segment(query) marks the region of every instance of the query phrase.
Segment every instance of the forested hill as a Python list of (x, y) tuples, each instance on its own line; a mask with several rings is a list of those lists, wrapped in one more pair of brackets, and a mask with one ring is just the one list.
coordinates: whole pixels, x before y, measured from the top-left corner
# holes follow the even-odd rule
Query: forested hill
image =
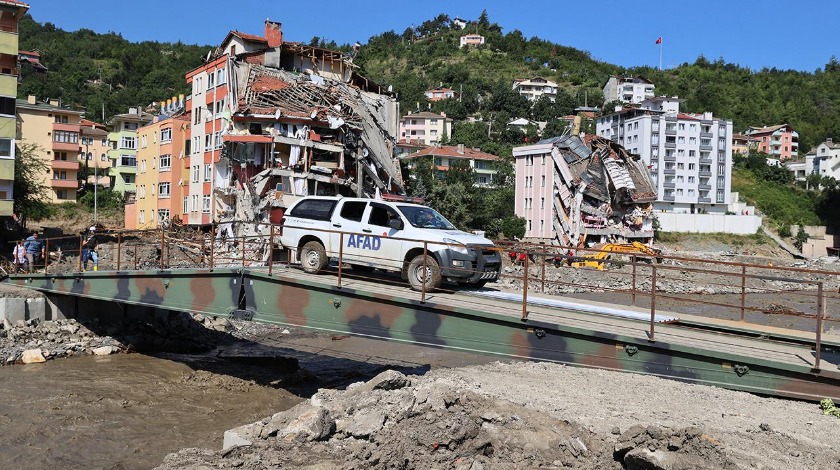
[[(493, 122), (493, 131), (502, 130), (506, 121), (520, 116), (544, 120), (570, 113), (576, 105), (602, 105), (602, 87), (610, 74), (640, 75), (654, 81), (657, 93), (684, 98), (683, 110), (690, 112), (711, 111), (717, 116), (733, 120), (736, 133), (750, 126), (790, 123), (799, 131), (801, 150), (805, 151), (829, 137), (840, 140), (840, 62), (831, 57), (825, 67), (812, 72), (769, 69), (755, 71), (719, 60), (712, 62), (702, 57), (663, 72), (650, 67), (625, 68), (592, 59), (589, 53), (536, 38), (526, 38), (518, 29), (507, 30), (484, 15), (463, 30), (454, 25), (446, 14), (399, 33), (391, 30), (370, 38), (355, 57), (362, 73), (378, 82), (392, 85), (405, 111), (428, 107), (422, 92), (440, 85), (464, 92), (460, 101), (447, 100), (432, 104), (432, 110), (444, 111), (457, 120), (481, 112), (485, 122)], [(39, 24), (27, 15), (21, 22), (20, 49), (39, 49), (50, 72), (45, 76), (24, 68), (19, 95), (35, 94), (40, 98), (61, 98), (65, 105), (86, 107), (89, 117), (100, 120), (104, 102), (106, 118), (136, 104), (142, 106), (187, 90), (183, 74), (198, 65), (211, 46), (151, 42), (131, 43), (115, 33), (101, 35), (89, 30), (66, 32), (49, 23)], [(510, 92), (513, 79), (541, 76), (561, 84), (557, 104), (539, 103), (532, 108)], [(487, 129), (456, 124), (455, 138), (477, 146)], [(459, 37), (468, 33), (479, 33), (487, 39), (483, 46), (459, 48)], [(516, 141), (516, 137), (493, 134), (498, 151)], [(350, 49), (315, 37), (311, 44)]]
[(203, 58), (213, 46), (205, 46), (152, 42), (131, 43), (116, 33), (101, 34), (85, 29), (74, 32), (67, 32), (50, 23), (40, 24), (27, 14), (20, 22), (20, 50), (40, 50), (43, 63), (50, 69), (47, 74), (36, 73), (28, 66), (21, 67), (23, 79), (18, 89), (19, 98), (34, 94), (40, 100), (60, 98), (64, 106), (87, 109), (87, 118), (102, 122), (103, 103), (105, 119), (115, 114), (127, 112), (129, 106), (144, 106), (189, 91), (184, 78), (185, 73), (201, 64)]

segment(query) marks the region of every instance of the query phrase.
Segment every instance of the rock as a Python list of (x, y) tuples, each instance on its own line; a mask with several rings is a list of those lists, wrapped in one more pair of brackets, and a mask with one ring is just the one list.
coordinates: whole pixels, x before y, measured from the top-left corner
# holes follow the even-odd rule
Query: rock
[(310, 441), (321, 440), (332, 434), (336, 430), (336, 425), (328, 410), (321, 407), (315, 407), (307, 406), (302, 408), (303, 412), (291, 420), (285, 428), (278, 432), (278, 438), (288, 441)]
[(30, 349), (22, 352), (21, 360), (24, 364), (41, 363), (46, 362), (42, 352), (40, 349)]
[(762, 431), (767, 432), (772, 432), (772, 430), (773, 430), (771, 425), (767, 423), (761, 423), (759, 427)]
[(638, 448), (632, 450), (625, 455), (623, 460), (628, 470), (670, 470), (670, 467), (660, 458), (662, 454), (653, 452), (645, 448)]
[(358, 412), (347, 418), (344, 424), (344, 432), (358, 438), (366, 438), (377, 433), (381, 429), (385, 422), (385, 416), (381, 411), (375, 410), (366, 410)]
[(101, 356), (109, 355), (115, 352), (113, 347), (111, 346), (100, 346), (102, 347), (94, 348), (92, 351), (94, 355)]
[(76, 334), (80, 327), (76, 324), (64, 324), (59, 327), (59, 331), (67, 333), (71, 335), (72, 335)]
[(372, 386), (372, 390), (394, 390), (402, 388), (410, 384), (410, 382), (405, 375), (397, 371), (392, 370), (388, 370), (379, 374), (367, 383)]
[(229, 430), (224, 432), (223, 441), (223, 450), (227, 450), (234, 447), (251, 446), (253, 443), (249, 440), (245, 439), (233, 430)]
[(284, 329), (281, 331), (281, 335), (282, 334), (286, 335), (291, 334), (289, 330), (288, 329)]
[(227, 318), (221, 317), (215, 317), (212, 322), (213, 327), (218, 330), (218, 326), (222, 328), (222, 331), (234, 328), (233, 325)]

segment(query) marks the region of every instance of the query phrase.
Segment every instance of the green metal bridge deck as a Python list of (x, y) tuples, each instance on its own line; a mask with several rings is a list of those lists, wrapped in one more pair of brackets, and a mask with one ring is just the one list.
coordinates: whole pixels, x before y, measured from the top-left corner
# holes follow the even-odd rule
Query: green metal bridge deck
[[(584, 310), (542, 306), (480, 297), (468, 291), (422, 294), (385, 279), (346, 278), (338, 286), (334, 274), (311, 275), (290, 267), (236, 268), (111, 271), (13, 275), (5, 277), (2, 282), (38, 290), (50, 296), (68, 296), (316, 329), (512, 357), (654, 375), (683, 381), (776, 396), (810, 400), (826, 398), (840, 400), (839, 345), (823, 341), (817, 349), (815, 341), (794, 331), (762, 330), (761, 326), (699, 320), (655, 324), (651, 322), (593, 313)], [(613, 308), (642, 311), (613, 304)], [(523, 310), (527, 311), (527, 320), (522, 320)]]

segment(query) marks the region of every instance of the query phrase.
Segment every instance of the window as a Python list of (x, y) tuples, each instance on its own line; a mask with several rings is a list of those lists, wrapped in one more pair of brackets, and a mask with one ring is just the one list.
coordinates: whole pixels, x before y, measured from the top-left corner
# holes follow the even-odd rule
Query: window
[(679, 170), (683, 170), (684, 168), (684, 164), (682, 163), (677, 163), (677, 167), (675, 167)]
[(140, 161), (140, 171), (141, 173), (145, 173), (146, 171), (146, 161), (145, 159)]
[(146, 148), (147, 146), (147, 137), (145, 134), (141, 136), (141, 148)]
[(724, 174), (725, 170), (725, 164), (719, 164), (718, 167), (718, 171), (716, 171), (720, 174)]
[(131, 156), (122, 155), (120, 159), (120, 166), (136, 167), (136, 158)]
[(158, 212), (158, 219), (159, 223), (164, 223), (170, 220), (170, 213), (169, 209), (159, 209)]
[(696, 156), (696, 151), (694, 150), (689, 150), (689, 157), (691, 158), (695, 158)]
[(679, 123), (678, 126), (679, 130), (685, 130), (685, 123)]
[(215, 115), (219, 115), (223, 112), (224, 108), (224, 99), (215, 102), (214, 111)]
[(166, 129), (161, 129), (161, 143), (164, 143), (171, 142), (172, 138), (172, 129), (170, 128), (164, 128)]
[(202, 212), (205, 213), (209, 213), (210, 211), (210, 195), (206, 195), (202, 197)]
[(171, 187), (171, 183), (169, 182), (163, 182), (159, 183), (158, 188), (159, 197), (166, 198), (170, 196)]
[(216, 71), (216, 82), (218, 86), (222, 85), (226, 83), (226, 70), (227, 69), (223, 68)]
[(208, 90), (213, 88), (214, 86), (215, 88), (215, 73), (211, 72), (209, 74), (208, 72), (207, 88)]
[(135, 137), (131, 137), (123, 136), (120, 141), (120, 147), (118, 148), (125, 149), (136, 149), (136, 139)]
[(543, 209), (545, 208), (545, 198), (543, 197), (542, 196), (541, 201), (540, 208)]
[(55, 115), (55, 122), (58, 123), (62, 123), (67, 124), (68, 122), (68, 116)]
[(169, 154), (165, 155), (160, 155), (159, 159), (159, 167), (160, 171), (169, 171), (171, 168), (171, 156), (172, 155)]
[(212, 136), (211, 134), (206, 134), (208, 135), (205, 135), (204, 143), (204, 147), (205, 149), (209, 149), (213, 148), (210, 146), (212, 145), (211, 140)]
[(367, 205), (367, 201), (349, 201), (344, 203), (340, 215), (343, 219), (361, 222), (364, 211)]
[(71, 143), (73, 144), (78, 143), (79, 134), (77, 132), (61, 131), (54, 131), (53, 138), (54, 142), (65, 143)]
[(66, 180), (67, 178), (67, 172), (65, 171), (54, 171), (53, 174), (53, 179), (56, 180)]
[(186, 214), (188, 211), (189, 199), (186, 195), (183, 199), (183, 208), (182, 213)]
[(546, 177), (544, 174), (541, 178), (541, 186), (544, 187), (545, 187), (546, 183)]
[(695, 177), (693, 176), (688, 176), (688, 178), (687, 180), (689, 184), (691, 184), (695, 183)]
[(136, 131), (138, 127), (138, 125), (137, 123), (125, 122), (122, 129), (132, 131)]
[(212, 175), (212, 165), (207, 163), (204, 167), (204, 182), (208, 182), (211, 181)]
[(693, 163), (689, 163), (688, 168), (688, 170), (694, 170), (695, 168), (695, 164)]
[(54, 160), (68, 161), (68, 157), (67, 152), (55, 152), (54, 156)]
[(0, 114), (14, 117), (16, 114), (16, 97), (10, 97), (0, 96)]
[(192, 168), (191, 178), (191, 182), (195, 183), (199, 182), (200, 172), (200, 166), (195, 164)]
[(201, 114), (202, 116), (201, 110), (201, 106), (197, 106), (194, 110), (194, 120), (193, 124), (197, 124), (196, 125), (201, 123)]
[(100, 161), (104, 161), (103, 162), (108, 160), (107, 154), (106, 153), (102, 153), (100, 157)]
[(692, 131), (696, 131), (697, 126), (695, 125), (697, 124), (692, 123), (689, 125), (689, 129)]
[(68, 194), (67, 190), (61, 189), (62, 190), (57, 190), (56, 193), (57, 199), (64, 200), (68, 199)]
[(141, 225), (145, 223), (145, 211), (143, 210), (142, 209), (139, 213), (138, 221)]

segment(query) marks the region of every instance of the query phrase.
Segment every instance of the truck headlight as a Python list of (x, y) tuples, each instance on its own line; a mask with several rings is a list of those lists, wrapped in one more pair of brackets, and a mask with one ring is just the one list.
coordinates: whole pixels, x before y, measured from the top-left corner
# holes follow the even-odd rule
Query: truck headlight
[(447, 244), (447, 248), (455, 252), (463, 254), (469, 254), (469, 250), (467, 246), (455, 240), (451, 239), (443, 239), (443, 242)]

